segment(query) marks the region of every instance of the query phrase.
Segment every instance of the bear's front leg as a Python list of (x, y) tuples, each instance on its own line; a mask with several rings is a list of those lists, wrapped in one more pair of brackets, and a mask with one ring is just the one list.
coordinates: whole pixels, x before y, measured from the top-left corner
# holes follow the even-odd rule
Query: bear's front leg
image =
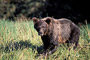
[(48, 53), (49, 55), (54, 53), (57, 49), (57, 46), (56, 46), (52, 48), (51, 48)]
[(52, 54), (56, 51), (57, 47), (57, 46), (52, 45), (50, 46), (49, 47), (49, 48), (45, 50), (43, 54), (46, 56)]

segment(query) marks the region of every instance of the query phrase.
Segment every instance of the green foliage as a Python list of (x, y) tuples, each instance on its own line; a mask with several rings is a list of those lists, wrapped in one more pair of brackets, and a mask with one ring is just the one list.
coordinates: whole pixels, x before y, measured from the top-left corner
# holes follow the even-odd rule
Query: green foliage
[(0, 18), (10, 18), (8, 17), (13, 16), (13, 12), (14, 13), (16, 8), (15, 5), (11, 4), (10, 6), (9, 2), (5, 1), (1, 0), (3, 1), (0, 1)]
[(67, 47), (67, 44), (61, 44), (60, 46), (55, 53), (51, 55), (47, 58), (42, 58), (40, 59), (40, 57), (35, 55), (39, 54), (37, 53), (40, 52), (44, 49), (40, 46), (42, 46), (42, 41), (40, 37), (37, 33), (33, 26), (33, 22), (31, 21), (18, 21), (14, 22), (6, 20), (0, 20), (0, 60), (85, 60), (90, 60), (90, 34), (89, 36), (90, 32), (90, 24), (84, 25), (83, 24), (80, 28), (81, 36), (80, 34), (79, 45), (74, 51), (72, 47), (74, 46)]
[(0, 18), (5, 18), (5, 19), (18, 17), (22, 15), (27, 16), (27, 17), (36, 15), (36, 13), (41, 13), (43, 8), (42, 8), (45, 4), (46, 0), (0, 0)]

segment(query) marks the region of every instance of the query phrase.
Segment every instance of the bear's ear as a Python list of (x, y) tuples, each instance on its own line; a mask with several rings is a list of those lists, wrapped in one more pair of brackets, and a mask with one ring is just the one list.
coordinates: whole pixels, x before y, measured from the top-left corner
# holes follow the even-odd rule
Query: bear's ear
[(38, 20), (38, 18), (34, 17), (32, 19), (34, 23), (35, 24)]
[(48, 24), (50, 24), (52, 19), (53, 18), (49, 17), (44, 21)]

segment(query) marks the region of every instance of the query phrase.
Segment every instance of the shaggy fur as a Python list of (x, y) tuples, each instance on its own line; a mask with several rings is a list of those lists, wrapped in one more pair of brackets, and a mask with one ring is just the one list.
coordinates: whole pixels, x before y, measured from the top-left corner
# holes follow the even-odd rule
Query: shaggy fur
[(40, 36), (41, 36), (43, 43), (45, 51), (44, 54), (46, 55), (47, 54), (51, 54), (56, 51), (58, 45), (62, 43), (70, 43), (68, 44), (72, 43), (70, 44), (75, 44), (75, 48), (77, 46), (80, 34), (80, 30), (78, 26), (73, 23), (73, 22), (68, 19), (64, 18), (59, 19), (55, 19), (51, 17), (41, 18), (43, 19), (38, 19), (34, 17), (33, 19), (34, 25), (34, 27), (37, 31)]

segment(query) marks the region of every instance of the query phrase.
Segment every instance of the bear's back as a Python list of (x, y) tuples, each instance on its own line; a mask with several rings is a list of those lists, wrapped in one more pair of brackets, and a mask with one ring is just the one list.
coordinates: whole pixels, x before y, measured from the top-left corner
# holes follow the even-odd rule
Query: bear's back
[[(54, 22), (53, 26), (54, 24), (54, 30), (55, 32), (54, 35), (55, 33), (58, 34), (58, 41), (61, 43), (65, 43), (68, 39), (69, 41), (71, 30), (71, 26), (73, 22), (72, 22), (69, 20), (65, 18), (60, 18), (62, 19), (55, 19)], [(56, 30), (57, 31), (55, 31), (55, 30)]]

